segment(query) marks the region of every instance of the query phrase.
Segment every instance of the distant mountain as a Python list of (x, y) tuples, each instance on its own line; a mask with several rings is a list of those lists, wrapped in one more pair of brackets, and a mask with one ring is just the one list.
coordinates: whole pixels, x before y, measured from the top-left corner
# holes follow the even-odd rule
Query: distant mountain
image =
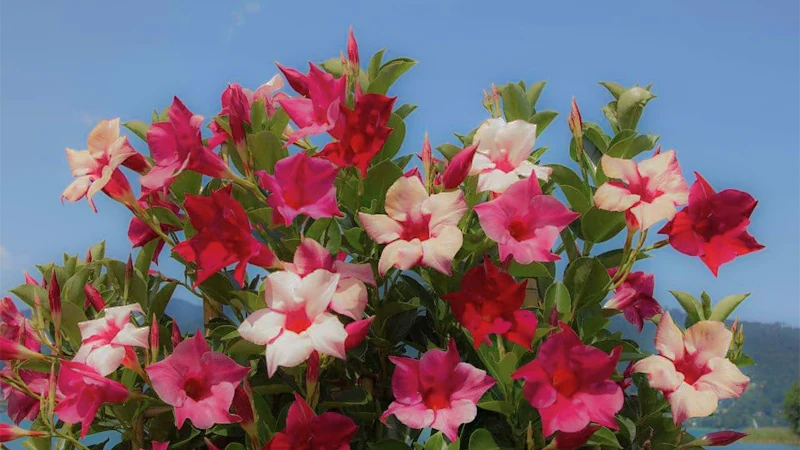
[[(794, 382), (800, 379), (800, 329), (783, 324), (768, 324), (756, 322), (740, 321), (744, 326), (745, 343), (743, 352), (755, 360), (756, 364), (741, 369), (751, 379), (751, 383), (740, 399), (722, 401), (718, 410), (712, 417), (690, 420), (688, 425), (692, 427), (715, 428), (740, 428), (752, 426), (754, 420), (760, 426), (787, 425), (782, 415), (782, 407), (784, 396)], [(653, 352), (656, 326), (646, 325), (642, 333), (619, 317), (612, 319), (611, 331), (622, 331), (625, 337), (637, 341), (644, 350)], [(679, 310), (669, 310), (678, 325), (684, 323), (685, 313)]]

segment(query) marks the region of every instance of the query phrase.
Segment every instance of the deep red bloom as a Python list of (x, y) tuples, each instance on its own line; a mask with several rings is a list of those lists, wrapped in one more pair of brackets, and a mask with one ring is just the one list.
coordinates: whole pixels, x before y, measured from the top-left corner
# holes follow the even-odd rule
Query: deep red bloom
[[(141, 247), (156, 239), (160, 240), (156, 247), (153, 257), (153, 262), (158, 263), (158, 258), (164, 246), (164, 242), (152, 228), (137, 216), (133, 216), (129, 224), (128, 236), (133, 248)], [(183, 216), (180, 212), (180, 208), (170, 201), (164, 199), (162, 195), (161, 191), (145, 192), (139, 197), (138, 202), (141, 207), (146, 210), (152, 207), (160, 207), (168, 209), (177, 215), (177, 217), (182, 220)], [(165, 222), (160, 222), (160, 228), (166, 235), (173, 231), (180, 231), (181, 227)]]
[(450, 303), (454, 316), (472, 335), (475, 349), (483, 342), (491, 345), (490, 334), (498, 334), (530, 350), (538, 322), (534, 312), (521, 309), (525, 296), (527, 280), (517, 284), (513, 277), (504, 272), (485, 257), (483, 265), (474, 267), (462, 278), (460, 291), (448, 294), (442, 297)]
[[(629, 274), (623, 283), (617, 287), (614, 294), (606, 303), (603, 307), (607, 309), (615, 309), (623, 312), (625, 319), (642, 331), (644, 320), (648, 320), (657, 314), (661, 313), (662, 309), (659, 303), (653, 298), (654, 288), (654, 276), (640, 271), (636, 271)], [(616, 268), (608, 270), (609, 276), (613, 278), (617, 272)]]
[(233, 83), (228, 85), (227, 89), (223, 92), (222, 97), (223, 113), (227, 115), (232, 135), (235, 145), (239, 146), (244, 144), (246, 135), (244, 123), (250, 123), (250, 104), (245, 93), (242, 88), (238, 83)]
[(243, 284), (246, 267), (248, 262), (265, 268), (280, 266), (280, 262), (271, 250), (263, 243), (252, 236), (250, 223), (244, 208), (231, 197), (232, 185), (228, 185), (206, 196), (187, 195), (184, 205), (192, 225), (198, 232), (195, 236), (176, 245), (173, 251), (185, 260), (196, 264), (198, 272), (194, 285), (197, 286), (220, 270), (232, 264), (237, 263), (233, 276), (239, 284)]
[(305, 401), (295, 392), (295, 402), (290, 406), (287, 417), (285, 430), (275, 434), (262, 450), (349, 450), (351, 441), (358, 429), (353, 420), (346, 416), (337, 413), (327, 412), (317, 416)]
[(391, 98), (378, 94), (365, 94), (358, 97), (352, 110), (343, 103), (339, 105), (341, 115), (335, 127), (329, 133), (338, 140), (326, 145), (318, 156), (328, 159), (339, 167), (354, 166), (358, 168), (364, 178), (372, 160), (381, 149), (392, 131), (387, 125), (396, 98)]
[(193, 113), (175, 96), (168, 112), (169, 121), (154, 123), (147, 132), (147, 142), (156, 165), (145, 175), (141, 179), (142, 185), (151, 190), (168, 188), (174, 178), (184, 170), (188, 169), (215, 178), (231, 178), (233, 175), (220, 157), (203, 144), (201, 132), (203, 117)]
[(572, 450), (580, 448), (584, 446), (595, 432), (601, 427), (597, 425), (589, 425), (582, 430), (573, 433), (563, 432), (558, 433), (555, 438), (555, 448), (558, 450)]
[(746, 232), (750, 223), (749, 219), (758, 202), (749, 194), (738, 190), (727, 189), (717, 193), (700, 174), (695, 173), (697, 179), (690, 189), (689, 204), (658, 232), (669, 235), (669, 242), (679, 252), (693, 256), (699, 256), (716, 277), (721, 265), (741, 256), (765, 248)]

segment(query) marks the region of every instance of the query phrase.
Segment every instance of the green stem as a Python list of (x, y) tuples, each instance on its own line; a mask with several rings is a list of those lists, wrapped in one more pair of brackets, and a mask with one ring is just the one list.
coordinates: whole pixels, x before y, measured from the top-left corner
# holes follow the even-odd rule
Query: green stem
[(69, 442), (74, 446), (79, 449), (84, 450), (91, 450), (82, 444), (76, 439), (70, 435), (66, 434), (53, 430), (52, 429), (51, 436), (63, 439)]
[(239, 177), (235, 176), (231, 179), (233, 183), (238, 185), (252, 193), (258, 200), (265, 203), (266, 201), (266, 196), (261, 191), (257, 185), (257, 184), (249, 180)]
[(571, 262), (580, 257), (581, 256), (577, 249), (575, 240), (573, 235), (569, 228), (565, 228), (560, 234), (568, 257), (568, 261)]

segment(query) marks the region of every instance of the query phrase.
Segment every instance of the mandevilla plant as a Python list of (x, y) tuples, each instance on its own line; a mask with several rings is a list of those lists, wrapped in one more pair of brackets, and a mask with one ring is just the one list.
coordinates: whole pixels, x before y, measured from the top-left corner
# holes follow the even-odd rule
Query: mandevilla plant
[[(386, 95), (393, 83), (416, 63), (406, 57), (383, 62), (383, 49), (362, 66), (352, 31), (345, 56), (309, 66), (308, 74), (279, 65), (280, 74), (253, 92), (231, 83), (221, 95), (222, 110), (208, 123), (177, 98), (148, 124), (136, 120), (121, 124), (145, 143), (120, 135), (120, 119), (101, 121), (88, 136), (87, 150), (66, 150), (75, 180), (61, 196), (72, 203), (102, 192), (132, 212), (128, 235), (138, 254), (124, 262), (105, 257), (103, 243), (91, 248), (84, 259), (65, 255), (63, 263), (38, 266), (43, 276), (11, 290), (33, 311), (27, 319), (7, 296), (1, 306), (2, 387), (11, 420), (28, 428), (2, 424), (0, 442), (27, 436), (27, 449), (49, 448), (54, 438), (64, 448), (104, 448), (80, 443), (85, 436), (110, 430), (122, 434), (114, 449), (202, 448), (253, 449), (449, 449), (685, 449), (734, 442), (742, 434), (722, 431), (697, 439), (680, 426), (688, 418), (712, 415), (721, 399), (740, 397), (750, 381), (738, 368), (753, 361), (742, 353), (743, 331), (724, 322), (747, 295), (733, 295), (713, 304), (710, 296), (673, 292), (689, 316), (682, 330), (654, 297), (654, 275), (635, 270), (636, 262), (667, 246), (702, 260), (716, 276), (720, 265), (762, 248), (746, 231), (757, 201), (743, 191), (716, 191), (698, 174), (691, 188), (684, 179), (675, 151), (655, 149), (659, 136), (637, 132), (639, 118), (653, 96), (649, 88), (601, 82), (614, 98), (603, 109), (609, 127), (583, 121), (574, 100), (567, 122), (573, 136), (567, 148), (578, 169), (538, 163), (548, 148), (535, 148), (536, 139), (557, 115), (536, 105), (545, 83), (511, 83), (486, 93), (483, 103), (490, 116), (476, 128), (437, 148), (442, 157), (436, 158), (426, 137), (418, 166), (406, 171), (413, 155), (397, 156), (405, 135), (404, 119), (416, 108)], [(205, 329), (184, 334), (164, 310), (178, 287), (203, 299)], [(639, 328), (657, 326), (654, 356), (607, 327), (617, 313)], [(152, 269), (163, 249), (186, 269), (175, 279)], [(621, 248), (599, 253), (593, 247), (620, 235)], [(138, 198), (122, 168), (141, 173)], [(666, 238), (647, 245), (654, 228)]]

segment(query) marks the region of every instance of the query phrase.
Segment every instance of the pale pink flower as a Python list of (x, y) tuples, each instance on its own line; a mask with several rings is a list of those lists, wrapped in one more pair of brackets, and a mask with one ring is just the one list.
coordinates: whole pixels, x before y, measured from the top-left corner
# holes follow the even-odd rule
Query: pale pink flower
[(651, 387), (662, 391), (670, 404), (675, 424), (679, 424), (688, 418), (708, 416), (716, 410), (720, 399), (737, 398), (744, 392), (750, 380), (726, 357), (733, 335), (723, 322), (711, 321), (700, 321), (688, 329), (684, 335), (674, 322), (669, 313), (665, 312), (660, 320), (655, 339), (655, 346), (659, 353), (638, 361), (633, 368), (635, 372), (646, 374)]
[(688, 203), (689, 188), (683, 177), (680, 166), (676, 158), (674, 150), (670, 150), (638, 163), (628, 159), (615, 158), (604, 155), (601, 160), (603, 172), (609, 178), (621, 181), (608, 181), (597, 189), (594, 196), (594, 205), (602, 210), (625, 212), (629, 226), (645, 230), (661, 220), (671, 220), (677, 212), (677, 207)]
[(359, 213), (359, 220), (369, 236), (377, 243), (387, 244), (381, 255), (378, 267), (380, 275), (385, 275), (392, 266), (405, 271), (418, 264), (432, 268), (446, 274), (451, 274), (452, 261), (463, 242), (463, 236), (458, 224), (467, 209), (463, 193), (459, 190), (429, 195), (419, 178), (415, 177), (401, 177), (388, 189), (385, 204), (386, 214), (373, 214)]
[(101, 190), (115, 200), (131, 205), (135, 202), (129, 182), (118, 168), (123, 165), (141, 173), (148, 169), (149, 163), (130, 145), (126, 136), (120, 136), (119, 129), (119, 118), (111, 120), (101, 120), (89, 134), (87, 150), (80, 150), (66, 149), (67, 158), (73, 175), (76, 179), (62, 193), (61, 198), (75, 203), (85, 196), (92, 209), (96, 212), (96, 207), (93, 201), (93, 196)]
[(250, 369), (239, 365), (232, 359), (222, 353), (212, 352), (199, 329), (195, 336), (185, 340), (177, 345), (170, 356), (146, 368), (153, 388), (164, 402), (174, 407), (177, 428), (181, 428), (186, 419), (190, 419), (194, 428), (207, 429), (216, 424), (236, 423), (241, 420), (239, 416), (229, 413), (236, 387), (247, 375)]
[(319, 269), (340, 275), (336, 291), (330, 304), (330, 309), (338, 313), (356, 320), (361, 319), (368, 300), (366, 284), (376, 286), (371, 264), (367, 263), (361, 264), (349, 263), (338, 257), (334, 259), (327, 249), (313, 239), (304, 238), (296, 250), (294, 256), (293, 263), (284, 263), (284, 269), (304, 277)]
[(239, 328), (239, 332), (242, 338), (259, 345), (266, 345), (266, 360), (268, 373), (271, 378), (279, 367), (294, 367), (307, 360), (313, 351), (344, 359), (347, 334), (341, 321), (333, 314), (328, 311), (341, 275), (322, 270), (317, 270), (301, 278), (298, 274), (285, 271), (272, 272), (266, 279), (264, 285), (267, 308), (256, 311), (246, 318)]
[(147, 348), (149, 331), (148, 327), (136, 327), (131, 321), (130, 315), (134, 312), (143, 314), (140, 304), (134, 304), (103, 309), (105, 317), (78, 323), (82, 339), (81, 346), (76, 353), (73, 361), (87, 364), (96, 369), (103, 377), (115, 371), (127, 357), (135, 358), (134, 347)]
[(517, 181), (495, 200), (477, 205), (474, 209), (478, 215), (481, 227), (489, 238), (498, 243), (500, 258), (504, 262), (510, 255), (519, 264), (528, 264), (534, 261), (547, 262), (560, 260), (558, 255), (552, 253), (551, 250), (560, 232), (580, 215), (567, 209), (557, 198), (542, 193), (538, 180), (534, 176), (527, 179)]
[(61, 360), (58, 378), (56, 397), (58, 401), (54, 411), (64, 423), (81, 423), (81, 438), (85, 437), (99, 409), (103, 403), (124, 403), (129, 395), (128, 388), (121, 383), (103, 377), (93, 367), (78, 362)]
[(547, 181), (552, 171), (551, 168), (538, 166), (527, 160), (533, 150), (536, 138), (537, 125), (518, 119), (507, 124), (503, 118), (491, 118), (484, 122), (475, 133), (473, 140), (473, 145), (477, 145), (477, 151), (472, 161), (470, 175), (478, 175), (478, 192), (490, 191), (497, 193), (501, 193), (521, 178), (531, 177), (533, 173), (535, 177)]
[(458, 439), (458, 426), (474, 421), (477, 414), (476, 402), (496, 383), (494, 379), (487, 375), (485, 371), (461, 361), (454, 340), (450, 340), (447, 351), (435, 349), (427, 351), (419, 360), (403, 357), (389, 357), (396, 367), (392, 377), (392, 389), (395, 399), (381, 417), (382, 421), (392, 414), (402, 423), (413, 429), (433, 428), (440, 431), (452, 441)]

